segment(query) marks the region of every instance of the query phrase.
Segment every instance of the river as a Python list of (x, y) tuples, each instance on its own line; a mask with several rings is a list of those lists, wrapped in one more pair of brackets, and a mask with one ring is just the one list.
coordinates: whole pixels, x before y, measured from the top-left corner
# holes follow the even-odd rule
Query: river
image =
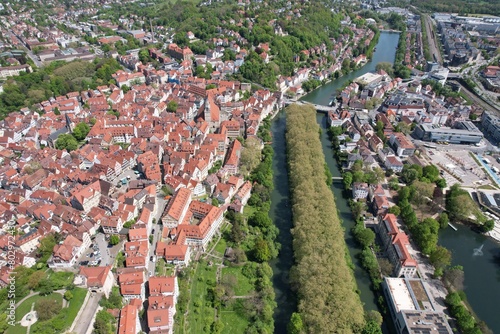
[(472, 231), (468, 227), (461, 225), (457, 225), (457, 231), (448, 228), (439, 233), (439, 244), (449, 249), (452, 253), (452, 265), (462, 265), (464, 269), (464, 284), (468, 302), (478, 317), (487, 324), (490, 329), (495, 333), (500, 333), (500, 325), (498, 303), (500, 300), (500, 249), (498, 244), (490, 238)]
[[(274, 271), (273, 282), (278, 305), (274, 315), (276, 334), (286, 333), (286, 327), (292, 314), (297, 308), (295, 295), (290, 288), (288, 276), (290, 268), (293, 264), (293, 258), (292, 237), (290, 231), (292, 227), (292, 218), (291, 209), (289, 205), (289, 188), (286, 161), (285, 131), (286, 123), (285, 115), (282, 111), (276, 117), (272, 127), (274, 157), (273, 161), (274, 183), (274, 189), (271, 195), (271, 202), (270, 215), (280, 232), (277, 240), (281, 243), (281, 249), (278, 258), (270, 263)], [(331, 82), (306, 95), (303, 100), (318, 104), (326, 105), (335, 91), (340, 88), (348, 81), (374, 70), (377, 63), (382, 62), (394, 62), (399, 37), (398, 33), (381, 32), (379, 40), (372, 61), (361, 68), (349, 74)], [(342, 183), (334, 182), (332, 189), (334, 193), (337, 209), (344, 225), (347, 246), (355, 267), (354, 273), (362, 301), (366, 310), (378, 310), (374, 294), (370, 288), (370, 281), (368, 276), (360, 266), (355, 256), (361, 252), (348, 232), (354, 224), (347, 199), (342, 196)], [(317, 119), (322, 129), (321, 141), (327, 164), (333, 176), (340, 176), (340, 171), (333, 156), (333, 151), (326, 132), (326, 120), (323, 114), (318, 114)]]

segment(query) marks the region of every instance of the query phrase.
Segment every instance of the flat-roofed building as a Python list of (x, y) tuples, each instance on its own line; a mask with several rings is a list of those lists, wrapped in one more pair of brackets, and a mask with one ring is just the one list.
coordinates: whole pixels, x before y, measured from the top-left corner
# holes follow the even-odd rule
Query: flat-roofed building
[(394, 278), (384, 277), (383, 289), (386, 300), (397, 331), (399, 334), (415, 334), (419, 333), (434, 334), (452, 334), (453, 332), (446, 319), (444, 313), (436, 311), (431, 295), (428, 291), (425, 282), (420, 279), (400, 278)]
[(470, 121), (457, 122), (457, 123), (455, 128), (443, 127), (436, 125), (421, 124), (414, 129), (413, 136), (421, 140), (435, 142), (441, 141), (456, 144), (475, 144), (480, 142), (484, 136), (482, 132)]
[(491, 136), (497, 140), (500, 140), (500, 119), (495, 113), (487, 111), (484, 111), (481, 118), (482, 127), (486, 133), (490, 134)]

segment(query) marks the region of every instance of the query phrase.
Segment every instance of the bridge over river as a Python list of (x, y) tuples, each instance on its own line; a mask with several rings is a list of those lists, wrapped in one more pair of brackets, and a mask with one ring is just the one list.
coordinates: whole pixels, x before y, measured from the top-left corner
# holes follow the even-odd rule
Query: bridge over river
[(291, 104), (296, 103), (300, 105), (310, 105), (314, 107), (317, 111), (318, 112), (325, 113), (325, 114), (329, 112), (329, 111), (333, 111), (336, 110), (336, 107), (332, 107), (318, 104), (316, 104), (304, 101), (298, 101), (291, 99), (285, 99), (285, 105), (287, 106)]

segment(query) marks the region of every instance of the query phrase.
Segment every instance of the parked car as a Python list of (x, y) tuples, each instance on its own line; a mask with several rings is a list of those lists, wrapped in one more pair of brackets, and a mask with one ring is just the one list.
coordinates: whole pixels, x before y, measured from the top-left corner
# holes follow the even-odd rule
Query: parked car
[(151, 256), (150, 259), (151, 262), (156, 262), (156, 260), (155, 256)]

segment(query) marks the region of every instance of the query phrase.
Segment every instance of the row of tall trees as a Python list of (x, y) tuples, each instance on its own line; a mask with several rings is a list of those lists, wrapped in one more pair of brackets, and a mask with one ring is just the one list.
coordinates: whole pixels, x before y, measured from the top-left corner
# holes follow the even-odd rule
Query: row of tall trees
[(324, 174), (317, 170), (324, 165), (324, 156), (318, 136), (319, 129), (315, 119), (315, 110), (308, 106), (291, 105), (287, 109), (287, 131), (286, 135), (294, 227), (292, 232), (295, 262), (290, 274), (292, 286), (298, 293), (298, 313), (307, 333), (354, 333), (362, 330), (365, 325), (362, 305), (356, 291), (356, 286), (352, 272), (347, 262), (348, 257), (341, 224), (338, 217), (333, 194), (325, 183)]

